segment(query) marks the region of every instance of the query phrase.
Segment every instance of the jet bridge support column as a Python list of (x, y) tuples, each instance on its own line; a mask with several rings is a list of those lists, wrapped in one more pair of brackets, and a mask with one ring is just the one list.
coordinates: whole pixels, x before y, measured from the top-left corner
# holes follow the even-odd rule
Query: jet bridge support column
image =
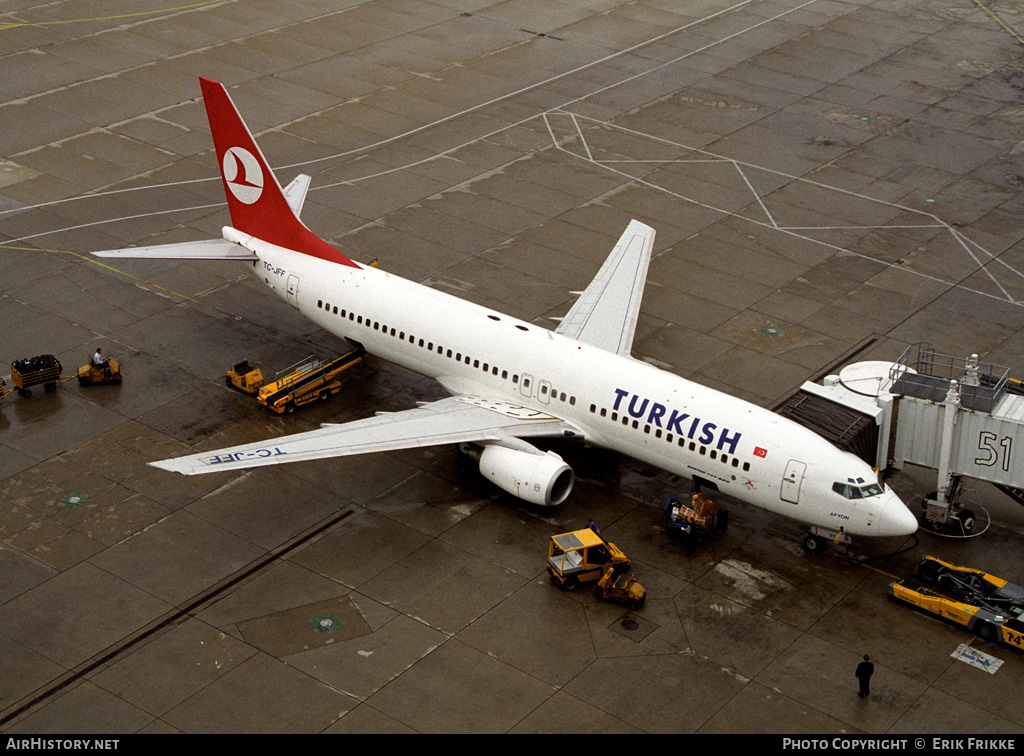
[(954, 432), (957, 414), (960, 409), (959, 388), (958, 380), (951, 380), (945, 397), (942, 403), (943, 407), (940, 442), (940, 451), (937, 472), (938, 486), (935, 499), (928, 501), (926, 509), (926, 520), (938, 526), (944, 525), (948, 521), (952, 497), (954, 477), (951, 466), (953, 451)]

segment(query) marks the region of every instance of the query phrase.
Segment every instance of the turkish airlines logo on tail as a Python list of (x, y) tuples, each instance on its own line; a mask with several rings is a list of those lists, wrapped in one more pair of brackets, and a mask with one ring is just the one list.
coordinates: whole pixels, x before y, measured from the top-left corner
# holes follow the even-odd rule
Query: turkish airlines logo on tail
[(264, 177), (263, 172), (255, 156), (247, 150), (236, 146), (228, 149), (224, 154), (222, 165), (223, 174), (228, 187), (237, 200), (247, 205), (255, 203), (261, 196), (264, 185)]

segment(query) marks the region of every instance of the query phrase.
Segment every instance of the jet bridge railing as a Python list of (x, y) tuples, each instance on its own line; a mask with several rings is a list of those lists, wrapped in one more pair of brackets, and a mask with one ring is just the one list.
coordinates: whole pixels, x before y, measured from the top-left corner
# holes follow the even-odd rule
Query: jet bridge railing
[(891, 393), (903, 396), (909, 396), (941, 404), (945, 399), (952, 381), (956, 380), (960, 405), (965, 408), (990, 414), (1007, 391), (1008, 379), (1008, 368), (978, 361), (976, 355), (965, 359), (937, 353), (930, 344), (921, 343), (909, 346), (890, 369)]

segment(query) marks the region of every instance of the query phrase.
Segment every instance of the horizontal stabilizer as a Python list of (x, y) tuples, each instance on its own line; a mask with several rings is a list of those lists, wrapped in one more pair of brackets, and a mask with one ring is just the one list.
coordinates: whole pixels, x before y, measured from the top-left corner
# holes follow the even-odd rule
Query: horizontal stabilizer
[(98, 257), (133, 259), (134, 258), (157, 259), (200, 259), (223, 260), (254, 260), (259, 259), (251, 251), (233, 242), (223, 239), (211, 239), (201, 241), (177, 243), (93, 252), (92, 254)]
[(304, 174), (299, 174), (283, 190), (286, 199), (290, 207), (296, 216), (300, 216), (304, 203), (305, 198), (311, 182), (311, 176)]

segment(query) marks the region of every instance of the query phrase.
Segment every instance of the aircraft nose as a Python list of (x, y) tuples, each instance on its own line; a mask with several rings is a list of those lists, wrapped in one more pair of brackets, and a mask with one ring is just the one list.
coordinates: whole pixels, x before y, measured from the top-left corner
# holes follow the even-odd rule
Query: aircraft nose
[(919, 528), (917, 519), (896, 494), (891, 492), (882, 510), (879, 522), (878, 536), (900, 536), (913, 534)]

